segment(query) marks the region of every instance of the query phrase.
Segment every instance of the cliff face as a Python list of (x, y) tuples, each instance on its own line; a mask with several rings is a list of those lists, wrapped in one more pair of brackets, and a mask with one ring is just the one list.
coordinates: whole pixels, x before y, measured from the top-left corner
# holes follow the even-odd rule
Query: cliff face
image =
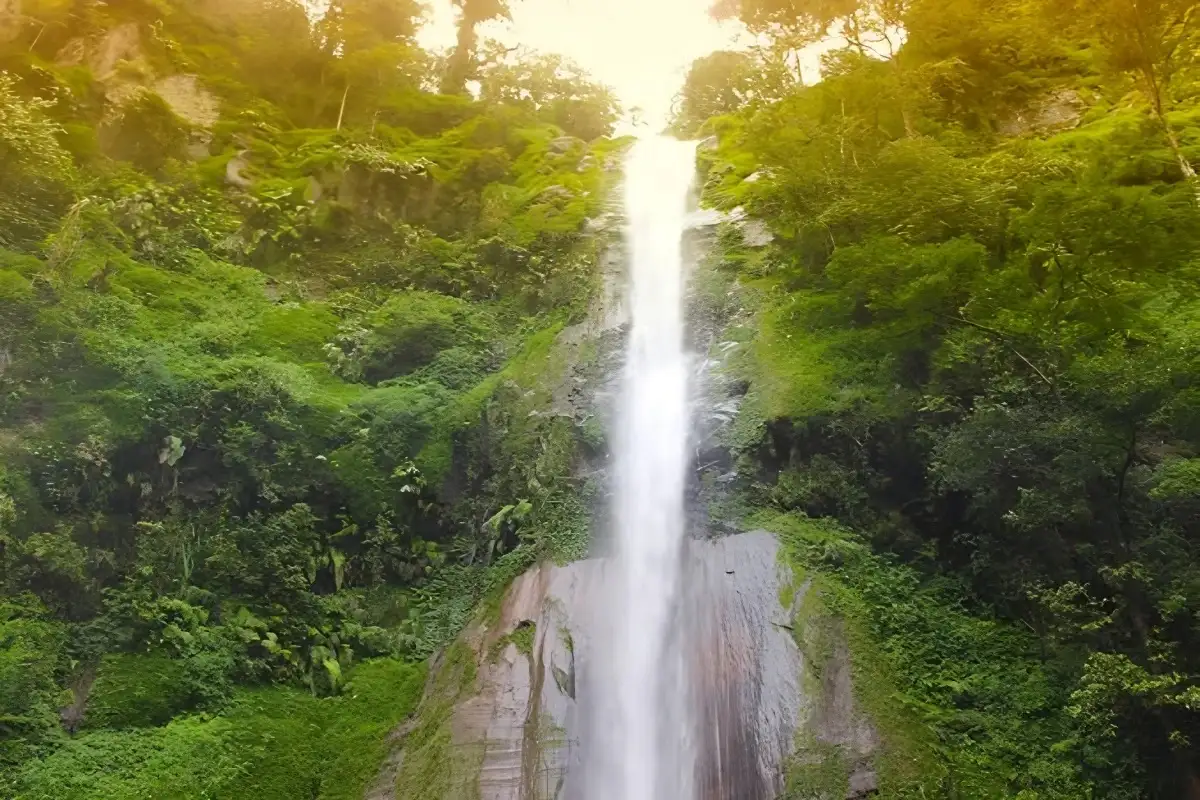
[[(692, 540), (686, 555), (690, 613), (679, 622), (688, 632), (699, 731), (700, 795), (702, 800), (764, 800), (783, 796), (791, 767), (828, 767), (831, 753), (841, 772), (829, 784), (850, 789), (839, 796), (863, 797), (877, 786), (870, 760), (879, 745), (875, 730), (855, 707), (846, 642), (838, 635), (824, 642), (824, 653), (807, 653), (795, 632), (802, 623), (810, 583), (796, 584), (789, 568), (782, 562), (776, 537), (762, 530), (705, 541)], [(460, 639), (473, 663), (473, 678), (466, 682), (432, 683), (425, 708), (450, 706), (444, 730), (449, 739), (438, 763), (449, 770), (445, 797), (491, 800), (544, 800), (579, 797), (581, 756), (587, 740), (588, 703), (604, 702), (591, 691), (595, 630), (604, 609), (595, 606), (608, 564), (595, 558), (565, 566), (543, 565), (523, 574), (507, 592), (496, 619), (472, 626)], [(371, 798), (416, 797), (408, 780), (428, 764), (395, 759), (387, 779), (400, 781)], [(440, 670), (461, 669), (463, 665), (442, 663)]]
[[(731, 501), (730, 478), (736, 473), (726, 446), (739, 407), (739, 386), (723, 377), (724, 357), (737, 349), (724, 342), (725, 329), (738, 321), (740, 311), (727, 288), (714, 290), (706, 253), (712, 245), (711, 229), (693, 231), (687, 242), (694, 270), (689, 308), (689, 335), (695, 351), (708, 354), (697, 360), (694, 482), (689, 497), (692, 536), (684, 554), (687, 594), (677, 622), (691, 667), (697, 740), (698, 784), (702, 800), (766, 800), (786, 796), (799, 780), (810, 796), (834, 798), (866, 796), (878, 786), (872, 763), (880, 738), (855, 703), (848, 646), (835, 619), (821, 618), (821, 636), (804, 634), (815, 619), (812, 584), (794, 572), (774, 535), (762, 530), (738, 532), (711, 510)], [(571, 800), (581, 795), (590, 706), (606, 701), (594, 690), (597, 633), (603, 626), (607, 492), (600, 491), (595, 505), (593, 551), (601, 556), (565, 565), (539, 564), (517, 578), (491, 613), (482, 614), (436, 662), (419, 717), (395, 733), (395, 751), (369, 798), (480, 798), (484, 800)], [(625, 318), (621, 300), (624, 257), (617, 246), (603, 260), (606, 282), (590, 322), (561, 334), (555, 348), (568, 353), (599, 346), (604, 368), (586, 375), (569, 371), (554, 395), (552, 412), (597, 419), (607, 428)], [(607, 485), (607, 454), (602, 452), (577, 468), (601, 486)]]

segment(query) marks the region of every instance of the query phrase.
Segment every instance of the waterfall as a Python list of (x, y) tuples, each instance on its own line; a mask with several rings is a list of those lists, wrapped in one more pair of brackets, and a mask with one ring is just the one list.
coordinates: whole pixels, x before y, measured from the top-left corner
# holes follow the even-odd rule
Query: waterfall
[(680, 620), (685, 522), (684, 496), (688, 455), (688, 370), (683, 331), (683, 236), (695, 168), (695, 145), (666, 138), (646, 138), (634, 143), (626, 164), (624, 196), (630, 264), (631, 324), (617, 416), (614, 485), (615, 555), (605, 570), (603, 639), (597, 652), (584, 792), (587, 800), (691, 800), (694, 796), (695, 750)]

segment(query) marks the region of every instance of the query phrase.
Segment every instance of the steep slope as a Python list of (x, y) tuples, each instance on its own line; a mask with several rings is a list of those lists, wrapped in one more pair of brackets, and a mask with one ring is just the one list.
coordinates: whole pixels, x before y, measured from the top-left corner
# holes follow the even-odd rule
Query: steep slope
[[(414, 666), (459, 631), (476, 605), (537, 559), (582, 553), (589, 521), (570, 466), (589, 452), (588, 419), (570, 412), (566, 375), (596, 353), (560, 357), (554, 343), (572, 335), (603, 283), (597, 261), (604, 235), (585, 226), (600, 214), (622, 142), (602, 138), (614, 119), (612, 96), (582, 78), (540, 84), (509, 64), (486, 76), (497, 100), (425, 92), (434, 63), (414, 44), (418, 6), (345, 1), (314, 23), (296, 3), (137, 2), (7, 5), (0, 57), (0, 613), (0, 794), (27, 797), (219, 796), (340, 797), (361, 793), (383, 758), (383, 735), (411, 710)], [(323, 709), (338, 720), (365, 714), (364, 727), (313, 725)], [(304, 769), (287, 766), (289, 750), (312, 754)]]

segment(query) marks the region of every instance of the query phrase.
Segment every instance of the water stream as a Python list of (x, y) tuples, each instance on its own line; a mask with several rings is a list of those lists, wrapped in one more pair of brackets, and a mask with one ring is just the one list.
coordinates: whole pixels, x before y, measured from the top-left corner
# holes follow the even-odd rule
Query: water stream
[(627, 160), (624, 197), (630, 262), (630, 330), (617, 418), (614, 484), (615, 555), (606, 570), (604, 594), (605, 636), (597, 655), (595, 697), (585, 785), (586, 800), (691, 800), (695, 795), (696, 749), (680, 620), (685, 526), (684, 496), (688, 456), (688, 367), (683, 330), (683, 236), (695, 168), (695, 145), (666, 138), (646, 138), (636, 142)]

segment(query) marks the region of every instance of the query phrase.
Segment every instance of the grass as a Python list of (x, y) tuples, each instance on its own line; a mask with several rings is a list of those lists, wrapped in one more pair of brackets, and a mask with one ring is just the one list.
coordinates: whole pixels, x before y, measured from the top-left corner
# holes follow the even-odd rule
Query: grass
[[(348, 687), (341, 697), (320, 699), (288, 685), (239, 690), (228, 710), (217, 716), (198, 715), (179, 717), (163, 727), (89, 732), (69, 741), (45, 759), (28, 762), (21, 773), (16, 800), (271, 800), (349, 800), (362, 797), (387, 754), (386, 734), (414, 711), (422, 695), (426, 666), (384, 659), (361, 663), (350, 673)], [(140, 657), (130, 657), (130, 667)]]

